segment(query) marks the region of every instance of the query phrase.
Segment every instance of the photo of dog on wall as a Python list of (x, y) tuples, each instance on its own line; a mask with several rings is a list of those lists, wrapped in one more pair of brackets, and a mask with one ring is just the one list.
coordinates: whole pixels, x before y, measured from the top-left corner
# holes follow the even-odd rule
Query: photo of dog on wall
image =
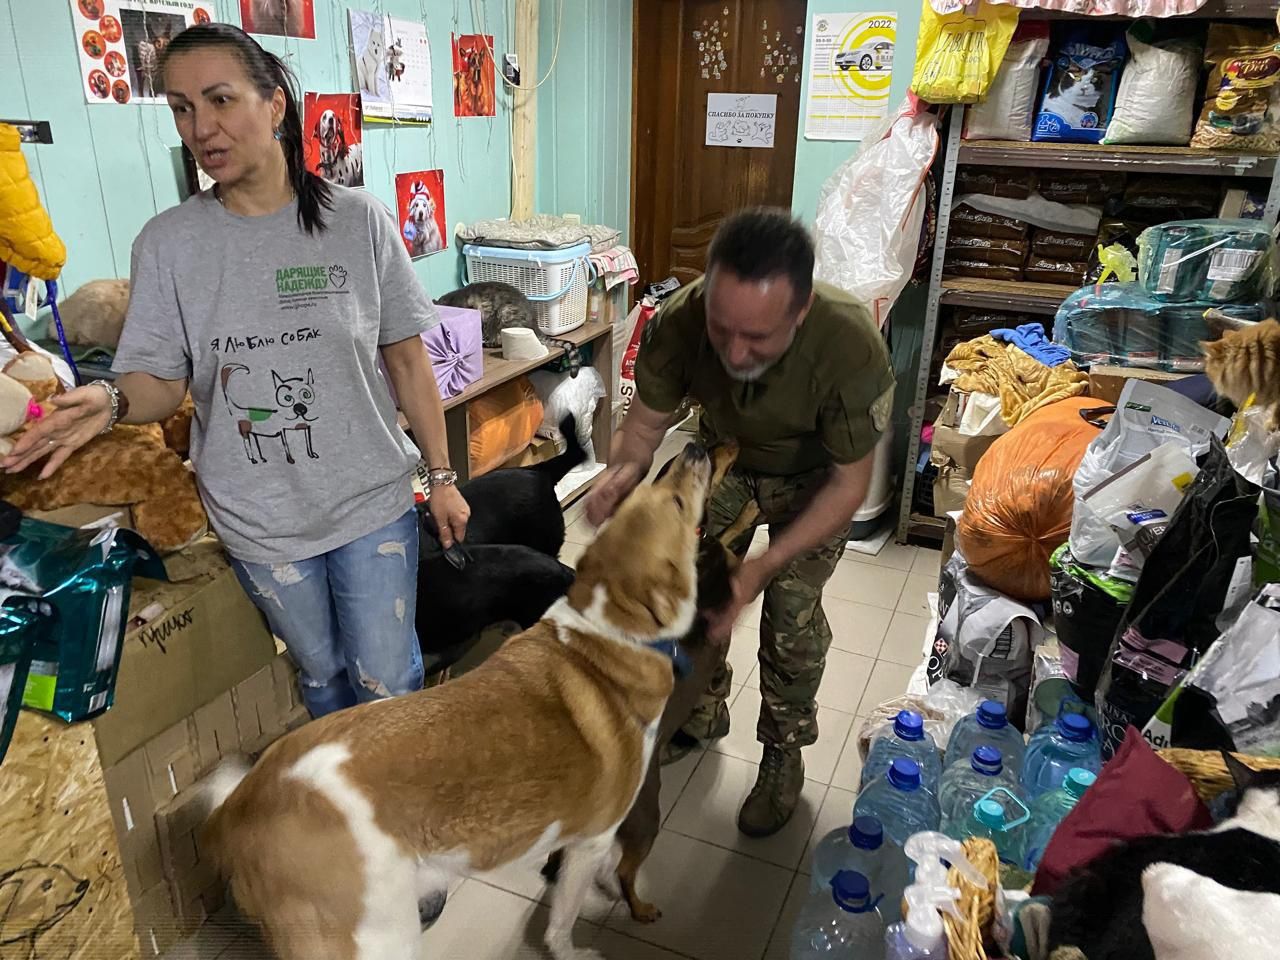
[(241, 23), (244, 30), (251, 34), (283, 36), (305, 39), (316, 39), (314, 0), (240, 0)]
[(401, 228), (402, 238), (411, 257), (415, 259), (442, 251), (446, 246), (445, 238), (446, 220), (444, 200), (444, 178), (443, 169), (397, 174), (395, 179), (396, 187), (396, 208)]
[(492, 54), (493, 46), (493, 37), (485, 35), (455, 35), (453, 37), (453, 85), (455, 117), (494, 117), (496, 113), (496, 73)]
[(304, 96), (303, 136), (307, 169), (329, 181), (347, 187), (363, 187), (365, 183), (363, 169), (361, 100), (357, 93), (326, 94), (307, 92)]

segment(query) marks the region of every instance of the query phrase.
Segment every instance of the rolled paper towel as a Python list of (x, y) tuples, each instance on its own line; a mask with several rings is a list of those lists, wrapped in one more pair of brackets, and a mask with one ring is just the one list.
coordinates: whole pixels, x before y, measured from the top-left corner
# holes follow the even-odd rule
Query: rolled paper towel
[(550, 352), (544, 344), (538, 339), (537, 335), (533, 330), (526, 328), (505, 328), (500, 331), (502, 347), (502, 355), (505, 360), (520, 361), (537, 359), (547, 356)]

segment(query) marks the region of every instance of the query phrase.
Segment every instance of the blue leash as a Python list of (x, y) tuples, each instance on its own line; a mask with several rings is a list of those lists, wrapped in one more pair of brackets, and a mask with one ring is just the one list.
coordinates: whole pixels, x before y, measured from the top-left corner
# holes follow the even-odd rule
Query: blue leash
[(69, 366), (76, 386), (82, 385), (82, 380), (76, 363), (70, 350), (57, 303), (57, 282), (49, 279), (46, 283), (49, 305), (51, 307), (58, 339), (63, 355)]

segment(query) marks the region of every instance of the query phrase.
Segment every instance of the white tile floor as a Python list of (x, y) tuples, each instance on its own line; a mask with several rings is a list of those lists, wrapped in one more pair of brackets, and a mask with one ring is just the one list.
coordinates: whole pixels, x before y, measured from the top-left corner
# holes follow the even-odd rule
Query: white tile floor
[[(835, 637), (819, 697), (820, 741), (805, 751), (807, 781), (794, 820), (775, 837), (751, 841), (736, 830), (736, 814), (755, 778), (761, 749), (754, 736), (760, 697), (755, 684), (760, 604), (748, 608), (734, 633), (729, 655), (735, 671), (730, 735), (663, 771), (663, 829), (641, 874), (641, 891), (663, 908), (663, 919), (647, 927), (633, 922), (625, 909), (594, 893), (575, 934), (579, 947), (593, 947), (610, 960), (786, 960), (789, 931), (806, 891), (808, 851), (815, 839), (848, 820), (861, 770), (854, 735), (858, 718), (882, 700), (901, 694), (919, 657), (927, 620), (924, 595), (937, 580), (938, 551), (889, 544), (878, 558), (848, 552), (828, 587), (824, 604)], [(442, 920), (425, 935), (424, 960), (502, 960), (544, 957), (540, 945), (546, 922), (545, 890), (534, 868), (519, 868), (485, 880), (467, 879), (451, 896)], [(221, 918), (173, 955), (180, 960), (263, 960), (269, 956), (250, 933)], [(571, 523), (562, 559), (574, 563), (592, 534), (583, 520)]]

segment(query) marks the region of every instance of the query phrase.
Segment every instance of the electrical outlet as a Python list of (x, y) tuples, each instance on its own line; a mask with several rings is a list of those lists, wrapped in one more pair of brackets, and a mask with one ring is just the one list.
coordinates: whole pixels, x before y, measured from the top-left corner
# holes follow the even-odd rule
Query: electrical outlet
[(580, 214), (574, 213), (565, 213), (561, 216), (566, 222), (578, 224), (582, 223)]
[(503, 75), (512, 86), (519, 87), (521, 74), (518, 57), (515, 53), (505, 53), (503, 60)]

